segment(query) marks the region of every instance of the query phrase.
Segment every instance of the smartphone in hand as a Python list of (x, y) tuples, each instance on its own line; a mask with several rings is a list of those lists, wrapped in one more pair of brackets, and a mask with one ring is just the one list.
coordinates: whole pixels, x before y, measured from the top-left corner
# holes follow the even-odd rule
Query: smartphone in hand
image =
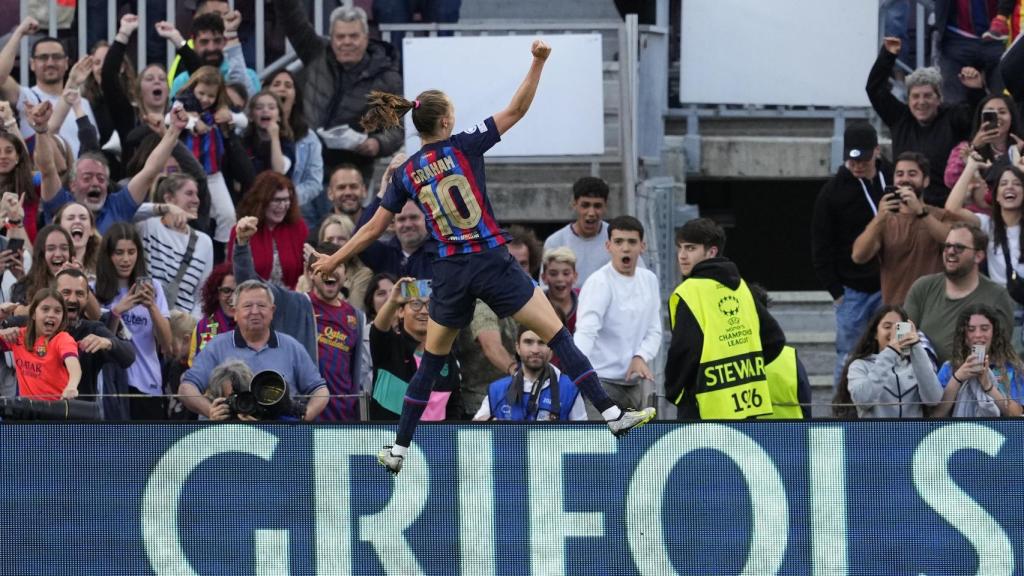
[(981, 115), (981, 119), (983, 124), (983, 129), (988, 130), (992, 130), (998, 127), (998, 113), (994, 110), (983, 110)]
[(909, 322), (898, 322), (895, 326), (895, 336), (898, 343), (900, 341), (909, 334), (911, 330)]
[(132, 292), (138, 292), (143, 286), (152, 285), (152, 277), (148, 275), (141, 275), (136, 278), (132, 287)]
[(431, 280), (417, 280), (401, 284), (401, 293), (404, 298), (412, 298), (423, 299), (428, 298), (432, 295)]
[(979, 363), (984, 363), (985, 359), (986, 351), (986, 347), (981, 344), (977, 344), (972, 346), (972, 355), (976, 358)]

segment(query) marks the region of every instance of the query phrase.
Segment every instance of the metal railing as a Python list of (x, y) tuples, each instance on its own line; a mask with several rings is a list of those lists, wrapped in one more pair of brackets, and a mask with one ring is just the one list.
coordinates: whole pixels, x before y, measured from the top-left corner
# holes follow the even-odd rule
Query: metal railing
[[(255, 27), (255, 38), (261, 39), (255, 43), (255, 56), (257, 61), (253, 64), (257, 72), (262, 72), (266, 66), (265, 38), (266, 2), (256, 1), (254, 14), (244, 14), (243, 18), (252, 19)], [(141, 24), (136, 31), (136, 67), (139, 72), (149, 64), (146, 50), (148, 35), (155, 32), (145, 25), (147, 17), (147, 2), (142, 0), (137, 3), (136, 13)], [(88, 4), (86, 0), (78, 0), (77, 5), (77, 52), (80, 56), (88, 53)], [(119, 4), (112, 0), (107, 3), (107, 28), (106, 41), (112, 41), (117, 32), (119, 22), (117, 14)], [(57, 0), (48, 0), (49, 21), (40, 23), (46, 34), (52, 37), (58, 36), (57, 7)], [(27, 85), (29, 78), (28, 52), (29, 42), (28, 38), (22, 38), (20, 80), (23, 85)], [(323, 27), (323, 0), (314, 0), (314, 14), (313, 21), (315, 29), (322, 33)], [(175, 25), (178, 0), (166, 0), (165, 20)], [(165, 66), (169, 69), (176, 55), (175, 47), (167, 41)], [(28, 15), (28, 0), (20, 0), (20, 21)], [(230, 7), (234, 10), (235, 0), (227, 0)], [(289, 43), (287, 45), (288, 54), (294, 54)]]

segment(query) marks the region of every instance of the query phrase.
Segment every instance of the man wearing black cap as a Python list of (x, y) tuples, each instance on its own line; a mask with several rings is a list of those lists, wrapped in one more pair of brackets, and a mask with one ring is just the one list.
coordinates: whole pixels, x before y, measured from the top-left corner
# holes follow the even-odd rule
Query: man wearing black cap
[(816, 200), (812, 222), (812, 262), (819, 279), (834, 299), (837, 325), (836, 342), (837, 357), (834, 374), (834, 383), (838, 383), (846, 356), (855, 344), (868, 320), (881, 302), (878, 260), (874, 258), (863, 264), (855, 264), (851, 258), (854, 242), (876, 214), (886, 186), (892, 184), (892, 165), (881, 158), (876, 131), (868, 123), (853, 123), (848, 126), (844, 135), (844, 163), (833, 177), (826, 182)]

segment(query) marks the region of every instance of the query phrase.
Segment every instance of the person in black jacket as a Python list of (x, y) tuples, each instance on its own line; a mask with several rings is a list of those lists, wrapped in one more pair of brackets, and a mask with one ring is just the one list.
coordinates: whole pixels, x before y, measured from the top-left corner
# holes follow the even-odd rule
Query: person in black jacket
[(812, 221), (812, 263), (819, 280), (834, 300), (837, 326), (836, 341), (837, 360), (835, 365), (834, 382), (838, 383), (846, 355), (852, 348), (863, 331), (865, 323), (881, 303), (879, 266), (876, 257), (864, 264), (855, 264), (852, 260), (853, 243), (876, 214), (885, 187), (892, 184), (892, 165), (881, 158), (875, 129), (866, 123), (849, 124), (844, 136), (844, 163), (822, 188), (816, 200)]
[[(331, 12), (329, 38), (319, 37), (304, 12), (304, 3), (296, 1), (273, 2), (277, 19), (303, 64), (303, 69), (296, 75), (305, 99), (305, 117), (314, 129), (322, 128), (326, 130), (346, 125), (352, 130), (362, 132), (360, 120), (367, 109), (367, 95), (374, 90), (395, 94), (402, 94), (402, 80), (397, 52), (390, 44), (369, 38), (366, 12), (360, 7), (342, 6)], [(372, 180), (374, 159), (394, 154), (404, 143), (404, 131), (401, 126), (367, 133), (364, 141), (353, 149), (337, 147), (328, 140), (323, 147), (324, 167), (326, 174), (337, 164), (350, 163), (358, 166), (366, 183)]]
[(926, 156), (930, 164), (930, 183), (924, 194), (925, 203), (942, 208), (950, 190), (944, 186), (944, 170), (951, 150), (960, 142), (970, 138), (973, 110), (985, 95), (983, 77), (975, 68), (963, 67), (959, 75), (960, 82), (967, 90), (967, 101), (953, 106), (942, 106), (942, 76), (936, 68), (922, 68), (907, 76), (905, 82), (907, 89), (907, 105), (899, 101), (891, 92), (889, 80), (902, 44), (900, 38), (886, 37), (882, 48), (868, 76), (866, 90), (873, 108), (889, 128), (892, 136), (892, 153), (894, 157), (906, 151), (920, 152)]
[[(669, 300), (672, 335), (665, 368), (665, 393), (667, 398), (678, 406), (678, 419), (731, 418), (742, 419), (773, 412), (764, 399), (770, 396), (763, 368), (777, 358), (785, 345), (785, 335), (777, 322), (754, 296), (741, 277), (735, 264), (723, 256), (726, 239), (724, 230), (709, 218), (699, 218), (687, 222), (676, 234), (677, 260), (683, 279)], [(729, 316), (729, 332), (704, 334), (718, 324), (708, 320), (707, 308), (698, 306), (696, 310), (690, 308), (702, 299), (696, 297), (692, 303), (686, 295), (689, 281), (712, 280), (693, 291), (701, 295), (713, 295), (711, 307)], [(725, 367), (744, 362), (753, 354), (753, 376), (735, 378), (738, 371)], [(758, 348), (747, 343), (756, 337), (760, 342), (760, 351), (725, 358), (721, 355)], [(757, 334), (746, 334), (743, 327), (755, 324), (751, 314), (756, 314)], [(707, 393), (719, 395), (717, 399), (700, 401), (698, 397)], [(723, 390), (730, 390), (725, 395), (725, 413), (720, 410)], [(761, 398), (751, 400), (753, 390), (762, 391)], [(728, 397), (735, 390), (736, 408)], [(740, 406), (740, 397), (747, 400)]]

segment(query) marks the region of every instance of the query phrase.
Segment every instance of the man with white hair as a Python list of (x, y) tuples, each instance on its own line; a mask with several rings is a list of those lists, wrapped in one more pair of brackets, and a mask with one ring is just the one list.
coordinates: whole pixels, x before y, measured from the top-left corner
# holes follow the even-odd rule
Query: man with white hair
[(297, 76), (304, 96), (305, 117), (312, 127), (329, 130), (347, 126), (353, 131), (347, 134), (347, 142), (333, 142), (328, 138), (323, 149), (325, 169), (328, 173), (337, 163), (350, 162), (359, 167), (365, 181), (371, 181), (374, 158), (393, 154), (402, 144), (405, 137), (400, 127), (364, 135), (359, 122), (367, 107), (367, 95), (374, 90), (402, 94), (402, 79), (398, 69), (399, 60), (393, 47), (389, 44), (369, 38), (366, 12), (361, 8), (344, 4), (331, 13), (329, 39), (317, 36), (304, 11), (304, 4), (300, 2), (275, 2), (274, 7), (279, 21), (304, 66)]
[(929, 184), (923, 195), (925, 203), (942, 208), (950, 190), (944, 186), (943, 174), (950, 152), (959, 142), (970, 139), (972, 112), (985, 95), (983, 77), (975, 68), (963, 67), (959, 74), (960, 83), (967, 89), (967, 101), (951, 106), (942, 106), (942, 75), (937, 68), (921, 68), (906, 77), (907, 103), (900, 102), (891, 92), (889, 80), (902, 45), (901, 39), (894, 37), (886, 37), (876, 61), (869, 74), (866, 89), (873, 108), (890, 129), (892, 136), (892, 156), (896, 157), (907, 151), (919, 152), (925, 155), (930, 165)]
[(272, 329), (272, 320), (275, 309), (275, 299), (272, 289), (261, 280), (247, 280), (235, 288), (236, 329), (216, 336), (196, 356), (192, 366), (182, 377), (179, 392), (183, 403), (191, 410), (212, 420), (230, 418), (230, 408), (220, 399), (211, 400), (204, 395), (214, 369), (228, 360), (242, 360), (256, 373), (265, 370), (277, 370), (286, 383), (293, 399), (300, 396), (309, 398), (301, 420), (313, 421), (327, 405), (329, 398), (325, 380), (304, 347), (292, 337)]

